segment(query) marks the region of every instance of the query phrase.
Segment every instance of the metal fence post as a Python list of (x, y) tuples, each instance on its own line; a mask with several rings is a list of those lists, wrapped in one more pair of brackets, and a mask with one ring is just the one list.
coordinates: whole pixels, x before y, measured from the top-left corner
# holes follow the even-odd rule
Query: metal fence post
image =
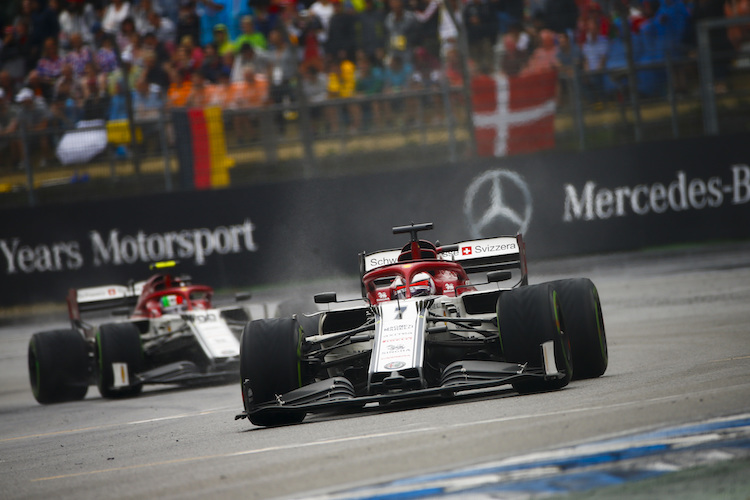
[(24, 169), (26, 170), (28, 200), (29, 206), (35, 206), (37, 202), (34, 185), (34, 178), (29, 155), (28, 134), (26, 120), (21, 120), (20, 132), (21, 136)]
[(697, 31), (698, 50), (697, 50), (703, 113), (704, 131), (707, 135), (718, 135), (718, 124), (715, 97), (713, 90), (714, 85), (713, 76), (711, 46), (708, 31), (713, 27), (711, 21), (703, 21), (698, 24)]
[[(297, 103), (298, 113), (298, 132), (303, 142), (304, 160), (303, 165), (304, 177), (308, 179), (313, 177), (317, 172), (317, 167), (314, 149), (314, 137), (312, 119), (308, 100), (303, 88), (304, 82), (304, 76), (300, 70), (301, 65), (297, 64), (295, 67), (293, 82), (289, 82), (293, 87), (293, 93)], [(282, 30), (287, 43), (291, 46), (292, 42), (288, 30)]]
[(677, 114), (678, 114), (676, 100), (674, 66), (670, 53), (667, 50), (666, 57), (667, 85), (667, 98), (670, 105), (671, 115), (671, 121), (673, 138), (679, 138), (679, 126)]
[(136, 176), (141, 174), (141, 167), (140, 156), (137, 145), (136, 128), (134, 117), (133, 102), (130, 84), (130, 77), (133, 64), (131, 60), (128, 64), (127, 72), (124, 67), (122, 56), (118, 43), (114, 42), (113, 45), (118, 67), (120, 69), (123, 79), (123, 91), (125, 95), (126, 111), (128, 123), (127, 123), (130, 134), (130, 140), (131, 156)]
[(244, 112), (251, 115), (255, 114), (255, 110), (258, 110), (260, 127), (260, 135), (267, 162), (272, 163), (276, 163), (278, 159), (278, 132), (275, 117), (277, 106), (273, 104), (269, 107), (254, 108), (251, 110), (244, 110)]
[(303, 169), (305, 178), (311, 178), (316, 174), (317, 170), (316, 160), (314, 150), (314, 138), (312, 120), (310, 108), (307, 98), (303, 88), (303, 77), (297, 68), (294, 89), (297, 101), (299, 122), (299, 133), (303, 143), (304, 158), (305, 157)]
[(576, 62), (573, 67), (573, 75), (571, 79), (572, 106), (575, 124), (578, 134), (579, 151), (582, 151), (586, 150), (586, 137), (581, 87), (582, 74), (582, 70), (580, 62)]
[(170, 193), (173, 189), (169, 153), (167, 126), (167, 120), (165, 120), (165, 116), (167, 113), (167, 98), (163, 89), (161, 90), (162, 98), (162, 105), (158, 115), (158, 120), (159, 134), (164, 165), (165, 190)]
[(440, 81), (440, 87), (448, 129), (449, 143), (449, 161), (454, 164), (457, 160), (457, 147), (455, 134), (456, 125), (456, 121), (452, 107), (449, 85), (445, 77), (442, 77)]
[(424, 105), (424, 99), (422, 95), (416, 97), (417, 107), (417, 122), (420, 129), (420, 137), (423, 148), (427, 143), (426, 116)]
[[(628, 85), (630, 92), (630, 98), (634, 120), (634, 133), (636, 142), (641, 142), (642, 138), (642, 123), (640, 109), (640, 103), (638, 94), (634, 55), (632, 40), (631, 31), (627, 27), (622, 30), (625, 44), (627, 64)], [(617, 3), (618, 12), (623, 19), (627, 19), (627, 5), (624, 3)]]
[(750, 25), (750, 16), (744, 17), (721, 19), (709, 19), (699, 22), (697, 26), (697, 44), (698, 64), (700, 79), (701, 95), (703, 111), (704, 133), (708, 135), (719, 135), (719, 130), (716, 100), (714, 89), (713, 58), (717, 55), (712, 52), (709, 30), (714, 29), (725, 29), (732, 26), (745, 25)]
[(476, 143), (471, 94), (471, 77), (468, 66), (469, 56), (469, 52), (465, 26), (457, 21), (456, 17), (450, 7), (442, 5), (457, 30), (458, 34), (458, 46), (461, 57), (461, 70), (463, 83), (462, 88), (462, 95), (464, 102), (467, 124), (467, 128), (469, 135), (469, 142), (467, 150), (470, 158), (476, 158)]

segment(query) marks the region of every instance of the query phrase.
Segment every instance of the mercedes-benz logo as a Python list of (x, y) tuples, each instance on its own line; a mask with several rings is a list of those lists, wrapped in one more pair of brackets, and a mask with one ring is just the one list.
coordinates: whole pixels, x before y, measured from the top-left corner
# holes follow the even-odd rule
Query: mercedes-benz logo
[(532, 200), (530, 191), (526, 183), (520, 175), (514, 172), (506, 170), (491, 170), (485, 172), (474, 179), (466, 190), (464, 204), (464, 212), (473, 238), (480, 238), (501, 235), (512, 235), (518, 233), (526, 234), (532, 217)]

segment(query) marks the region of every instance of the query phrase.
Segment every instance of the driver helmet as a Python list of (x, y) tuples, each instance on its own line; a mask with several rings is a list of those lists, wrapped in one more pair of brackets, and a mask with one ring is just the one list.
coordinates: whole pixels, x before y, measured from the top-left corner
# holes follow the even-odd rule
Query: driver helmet
[(163, 312), (167, 314), (180, 312), (186, 309), (182, 295), (176, 295), (172, 294), (170, 295), (165, 295), (161, 297), (160, 302)]
[(414, 297), (434, 295), (436, 288), (432, 278), (427, 272), (421, 272), (414, 275), (411, 281), (410, 288), (411, 296)]
[(406, 288), (404, 280), (400, 277), (396, 277), (393, 281), (391, 286), (394, 288), (393, 295), (393, 299), (401, 299), (405, 298), (406, 294)]

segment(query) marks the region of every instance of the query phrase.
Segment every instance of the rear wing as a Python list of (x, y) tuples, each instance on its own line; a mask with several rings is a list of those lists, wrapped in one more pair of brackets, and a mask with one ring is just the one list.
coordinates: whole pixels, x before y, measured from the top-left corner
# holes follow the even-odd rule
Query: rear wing
[(449, 252), (444, 252), (440, 254), (444, 260), (451, 260), (460, 263), (467, 273), (482, 273), (500, 270), (520, 269), (525, 281), (527, 274), (525, 246), (521, 233), (514, 237), (508, 236), (464, 241), (451, 246), (456, 249)]
[[(524, 285), (528, 283), (525, 245), (522, 235), (512, 236), (503, 236), (491, 238), (463, 241), (452, 245), (437, 247), (437, 259), (458, 262), (465, 269), (468, 274), (477, 273), (483, 273), (500, 270), (520, 269), (521, 275), (521, 280)], [(360, 279), (368, 272), (381, 267), (397, 263), (402, 249), (391, 249), (368, 253), (360, 253)]]
[(77, 289), (70, 289), (66, 298), (67, 302), (70, 320), (75, 324), (80, 324), (82, 312), (98, 311), (135, 305), (142, 291), (145, 281), (124, 285), (107, 285)]

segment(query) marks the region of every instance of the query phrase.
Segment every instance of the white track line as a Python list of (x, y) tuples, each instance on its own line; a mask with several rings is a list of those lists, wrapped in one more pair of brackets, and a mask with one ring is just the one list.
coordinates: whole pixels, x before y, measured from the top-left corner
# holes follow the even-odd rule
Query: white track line
[[(367, 439), (381, 439), (385, 437), (391, 437), (453, 429), (533, 418), (545, 418), (563, 413), (572, 413), (589, 412), (595, 410), (611, 410), (631, 406), (675, 400), (681, 400), (685, 398), (684, 394), (616, 404), (595, 406), (526, 415), (521, 415), (441, 426), (389, 432), (358, 435), (304, 443), (299, 443), (217, 454), (182, 458), (134, 465), (89, 471), (32, 479), (32, 482), (69, 478), (110, 472), (168, 465), (195, 461), (221, 459), (247, 455), (251, 455), (276, 452), (305, 447), (323, 446)], [(219, 411), (227, 411), (225, 409), (203, 411), (193, 414), (176, 415), (172, 418), (183, 418), (202, 415)], [(716, 389), (691, 393), (692, 397), (704, 394), (715, 394)], [(146, 423), (151, 421), (135, 421), (130, 424)], [(62, 431), (51, 435), (63, 433), (77, 431)]]

